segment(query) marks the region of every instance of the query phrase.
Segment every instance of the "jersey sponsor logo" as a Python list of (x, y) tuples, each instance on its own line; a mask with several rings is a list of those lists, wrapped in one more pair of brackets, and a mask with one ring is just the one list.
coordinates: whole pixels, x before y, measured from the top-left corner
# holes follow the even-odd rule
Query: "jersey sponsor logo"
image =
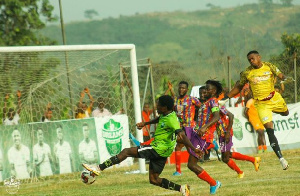
[(270, 79), (270, 75), (266, 75), (268, 76), (258, 76), (253, 78), (253, 81), (255, 84), (261, 82), (262, 81), (266, 81)]

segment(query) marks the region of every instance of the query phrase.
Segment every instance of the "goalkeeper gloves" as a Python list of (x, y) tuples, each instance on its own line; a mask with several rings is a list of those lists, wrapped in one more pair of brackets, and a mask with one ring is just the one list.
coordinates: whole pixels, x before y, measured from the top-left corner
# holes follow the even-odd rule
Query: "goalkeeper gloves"
[(291, 77), (287, 77), (279, 83), (284, 84), (285, 84), (296, 81)]

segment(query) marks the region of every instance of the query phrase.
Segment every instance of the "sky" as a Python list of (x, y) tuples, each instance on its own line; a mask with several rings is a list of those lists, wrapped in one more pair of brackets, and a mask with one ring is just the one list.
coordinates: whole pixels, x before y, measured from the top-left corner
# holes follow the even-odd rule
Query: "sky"
[[(85, 10), (94, 10), (100, 14), (93, 19), (101, 19), (111, 17), (117, 18), (121, 15), (127, 16), (134, 15), (137, 13), (142, 14), (152, 12), (162, 12), (185, 11), (192, 11), (208, 9), (207, 4), (210, 3), (216, 6), (219, 6), (223, 8), (233, 7), (245, 4), (258, 3), (258, 0), (61, 0), (62, 9), (63, 13), (63, 18), (65, 23), (87, 20), (84, 15)], [(50, 0), (50, 2), (54, 7), (54, 15), (60, 16), (59, 0)], [(300, 5), (300, 0), (293, 0), (293, 4)], [(280, 0), (273, 0), (274, 3), (280, 3)]]

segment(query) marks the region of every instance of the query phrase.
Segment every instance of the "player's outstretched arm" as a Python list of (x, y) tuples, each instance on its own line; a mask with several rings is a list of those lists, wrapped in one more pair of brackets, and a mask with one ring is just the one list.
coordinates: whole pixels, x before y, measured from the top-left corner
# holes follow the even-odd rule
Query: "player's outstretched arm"
[(151, 124), (155, 124), (159, 122), (159, 117), (157, 117), (147, 122), (141, 122), (136, 124), (137, 128), (140, 129), (141, 129), (145, 126)]
[(240, 93), (241, 89), (242, 91), (243, 86), (244, 85), (242, 85), (238, 82), (237, 82), (233, 89), (227, 94), (224, 95), (224, 98), (219, 101), (219, 105), (222, 106), (228, 101), (228, 99), (233, 97), (239, 93)]

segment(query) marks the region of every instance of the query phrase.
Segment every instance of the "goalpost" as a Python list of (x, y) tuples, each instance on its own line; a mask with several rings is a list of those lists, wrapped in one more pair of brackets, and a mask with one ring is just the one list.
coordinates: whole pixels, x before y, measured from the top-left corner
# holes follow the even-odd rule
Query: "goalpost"
[[(41, 117), (44, 115), (47, 105), (50, 106), (52, 113), (52, 121), (62, 121), (70, 119), (74, 119), (80, 97), (84, 91), (83, 89), (88, 88), (94, 102), (94, 108), (98, 106), (97, 101), (101, 96), (105, 101), (105, 108), (108, 108), (113, 114), (118, 112), (123, 106), (124, 100), (120, 91), (121, 91), (119, 62), (129, 61), (131, 68), (132, 95), (128, 93), (126, 100), (131, 101), (132, 105), (127, 104), (127, 113), (129, 120), (129, 130), (135, 130), (138, 141), (143, 141), (143, 136), (142, 131), (136, 129), (135, 123), (142, 121), (141, 116), (141, 110), (137, 63), (135, 45), (131, 44), (109, 44), (107, 45), (75, 45), (53, 46), (35, 46), (13, 47), (0, 47), (0, 65), (2, 69), (0, 76), (0, 96), (7, 101), (7, 108), (18, 108), (16, 92), (21, 90), (21, 108), (19, 125), (27, 125), (31, 128), (33, 122), (40, 122)], [(145, 164), (145, 159), (139, 159), (139, 167), (140, 173), (146, 173)], [(5, 151), (14, 144), (11, 140), (5, 147), (0, 147), (6, 157), (7, 156)], [(91, 100), (88, 95), (84, 95), (84, 101), (88, 106)], [(27, 137), (35, 138), (34, 144), (37, 142), (34, 133), (25, 133)], [(23, 139), (23, 143), (28, 144), (32, 149), (33, 143), (29, 145), (29, 140)], [(5, 104), (1, 103), (0, 106), (3, 108)]]

